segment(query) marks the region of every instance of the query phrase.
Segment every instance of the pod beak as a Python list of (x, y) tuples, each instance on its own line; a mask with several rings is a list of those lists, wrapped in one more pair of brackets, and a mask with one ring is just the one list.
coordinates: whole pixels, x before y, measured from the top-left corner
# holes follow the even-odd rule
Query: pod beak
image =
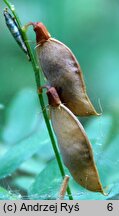
[(51, 36), (48, 31), (47, 28), (42, 24), (44, 23), (38, 22), (37, 23), (33, 23), (34, 30), (36, 33), (36, 38), (37, 44), (41, 43), (41, 44), (47, 41)]

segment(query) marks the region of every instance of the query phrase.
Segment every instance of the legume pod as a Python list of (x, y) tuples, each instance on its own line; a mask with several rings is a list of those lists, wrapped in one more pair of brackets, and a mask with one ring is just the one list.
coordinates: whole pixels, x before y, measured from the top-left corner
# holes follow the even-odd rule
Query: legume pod
[(81, 69), (79, 64), (77, 60), (74, 55), (68, 47), (59, 41), (55, 39), (51, 38), (51, 37), (45, 26), (41, 23), (31, 23), (34, 25), (34, 29), (36, 33), (36, 37), (37, 43), (36, 49), (39, 63), (50, 85), (56, 88), (61, 100), (65, 105), (67, 107), (76, 115), (83, 116), (95, 115), (99, 115), (96, 111), (89, 99), (86, 92), (86, 89)]
[(103, 190), (100, 180), (99, 176), (94, 159), (93, 154), (91, 143), (89, 141), (83, 127), (76, 117), (66, 106), (62, 104), (56, 91), (54, 88), (50, 88), (47, 93), (49, 99), (51, 118), (52, 123), (58, 142), (61, 153), (64, 163), (69, 170), (75, 181), (87, 189), (92, 191), (104, 193)]

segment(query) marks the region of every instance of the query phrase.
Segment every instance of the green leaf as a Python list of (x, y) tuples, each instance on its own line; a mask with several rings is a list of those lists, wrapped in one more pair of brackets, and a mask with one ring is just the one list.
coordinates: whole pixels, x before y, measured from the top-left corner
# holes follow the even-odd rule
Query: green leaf
[[(117, 187), (115, 183), (115, 192), (114, 194), (116, 195), (108, 196), (110, 197), (106, 200), (119, 200), (119, 185), (117, 185)], [(117, 189), (118, 186), (118, 191)]]
[(61, 174), (59, 168), (57, 164), (57, 162), (54, 158), (54, 160), (50, 162), (47, 166), (36, 178), (34, 182), (31, 186), (29, 190), (29, 196), (33, 198), (34, 199), (46, 199), (44, 200), (50, 199), (54, 199), (58, 198), (58, 195), (62, 179)]
[(118, 173), (119, 167), (119, 149), (118, 145), (119, 141), (119, 134), (109, 145), (107, 149), (108, 150), (106, 150), (99, 155), (98, 162), (97, 161), (98, 165), (100, 174), (103, 178), (102, 179), (105, 185), (106, 186), (107, 186), (108, 188), (109, 184), (118, 182), (119, 178), (119, 171)]
[(91, 141), (94, 140), (98, 142), (100, 142), (104, 145), (107, 140), (110, 133), (111, 127), (112, 129), (113, 120), (111, 116), (105, 115), (103, 115), (98, 117), (92, 117), (94, 118), (90, 119), (86, 125), (86, 128), (85, 129), (88, 136)]
[(15, 178), (12, 183), (12, 186), (16, 186), (21, 189), (27, 191), (31, 184), (33, 183), (34, 179), (33, 177), (27, 176), (29, 177), (24, 176), (20, 176), (20, 177)]
[[(36, 94), (33, 90), (29, 89), (25, 89), (19, 93), (12, 102), (9, 108), (8, 108), (6, 125), (5, 125), (3, 133), (3, 140), (9, 144), (10, 145), (4, 145), (5, 147), (5, 153), (1, 155), (0, 162), (0, 178), (6, 177), (7, 176), (14, 172), (22, 163), (30, 158), (36, 153), (41, 160), (39, 163), (39, 170), (37, 165), (38, 174), (39, 173), (41, 169), (42, 170), (47, 160), (50, 160), (54, 155), (54, 153), (51, 144), (50, 146), (50, 141), (48, 133), (40, 107), (38, 103), (38, 99)], [(29, 166), (33, 169), (30, 163), (27, 167), (27, 170)]]
[(43, 170), (45, 166), (46, 166), (44, 161), (39, 158), (38, 158), (34, 157), (36, 158), (31, 158), (20, 165), (19, 169), (22, 173), (23, 172), (27, 174), (34, 175), (39, 174), (39, 172)]
[(22, 198), (20, 194), (15, 194), (10, 191), (5, 190), (4, 188), (0, 187), (0, 200), (20, 200)]
[(24, 89), (17, 94), (11, 103), (6, 113), (6, 123), (3, 132), (2, 137), (4, 142), (10, 143), (14, 143), (17, 142), (27, 136), (33, 131), (37, 121), (41, 112), (40, 106), (38, 102), (38, 98), (36, 92), (32, 89)]
[(105, 115), (106, 116), (101, 116), (97, 118), (93, 118), (87, 123), (85, 128), (87, 135), (90, 140), (93, 147), (93, 150), (95, 154), (95, 159), (97, 158), (100, 153), (101, 155), (101, 153), (105, 147), (107, 143), (108, 142), (109, 142), (110, 135), (112, 128), (113, 124), (113, 120), (111, 116)]
[[(15, 171), (23, 162), (27, 160), (33, 155), (38, 152), (42, 145), (42, 148), (45, 143), (49, 144), (51, 144), (50, 143), (45, 125), (45, 123), (41, 121), (37, 126), (37, 129), (28, 137), (22, 141), (13, 145), (9, 147), (8, 151), (0, 158), (0, 178), (3, 178)], [(42, 152), (41, 153), (42, 155)]]
[(3, 104), (0, 103), (0, 111), (4, 109), (5, 108)]

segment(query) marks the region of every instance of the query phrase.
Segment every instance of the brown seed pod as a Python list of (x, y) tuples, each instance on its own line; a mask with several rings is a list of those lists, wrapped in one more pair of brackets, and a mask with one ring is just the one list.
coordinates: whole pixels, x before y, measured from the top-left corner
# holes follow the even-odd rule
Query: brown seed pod
[[(96, 192), (100, 192), (104, 194), (103, 190), (98, 173), (94, 160), (92, 149), (91, 145), (89, 141), (82, 125), (81, 124), (72, 112), (65, 106), (61, 103), (60, 98), (58, 101), (58, 96), (55, 89), (53, 88), (52, 88), (48, 90), (48, 96), (50, 107), (51, 119), (53, 127), (57, 137), (59, 146), (64, 163), (69, 170), (76, 182), (78, 183), (87, 189)], [(56, 101), (55, 103), (55, 99), (54, 95), (56, 95)]]
[(46, 28), (42, 23), (32, 23), (33, 27), (34, 25), (34, 30), (36, 33), (37, 46), (36, 47), (39, 63), (50, 85), (56, 88), (62, 102), (63, 103), (76, 115), (84, 116), (93, 115), (99, 115), (94, 108), (89, 99), (86, 92), (86, 89), (83, 77), (80, 66), (74, 55), (68, 47), (59, 41), (52, 38), (51, 37)]

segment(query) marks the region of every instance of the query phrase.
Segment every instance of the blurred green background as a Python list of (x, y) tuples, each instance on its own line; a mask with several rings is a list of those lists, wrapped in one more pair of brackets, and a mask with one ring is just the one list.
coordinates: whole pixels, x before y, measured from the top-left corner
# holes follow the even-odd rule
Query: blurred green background
[[(16, 10), (23, 25), (31, 21), (40, 21), (44, 23), (53, 37), (66, 44), (73, 52), (76, 56), (81, 66), (86, 84), (88, 94), (92, 101), (98, 112), (103, 112), (103, 115), (109, 115), (113, 120), (112, 131), (107, 140), (114, 138), (118, 133), (119, 119), (119, 74), (119, 1), (117, 0), (67, 0), (33, 0), (26, 1), (24, 0), (10, 0), (15, 6)], [(17, 142), (30, 134), (35, 124), (36, 118), (40, 113), (38, 100), (36, 92), (36, 85), (33, 70), (25, 55), (19, 47), (12, 37), (5, 24), (3, 13), (3, 10), (6, 6), (2, 0), (0, 2), (0, 129), (1, 151), (3, 155), (7, 148), (3, 148), (2, 144), (5, 143), (9, 146)], [(31, 27), (28, 32), (29, 39), (34, 51), (35, 43), (35, 35)], [(48, 139), (47, 131), (42, 134), (43, 140)], [(84, 126), (89, 120), (89, 118), (85, 118)], [(47, 153), (47, 147), (44, 151), (45, 158)], [(50, 159), (54, 156), (51, 148), (51, 154)]]

